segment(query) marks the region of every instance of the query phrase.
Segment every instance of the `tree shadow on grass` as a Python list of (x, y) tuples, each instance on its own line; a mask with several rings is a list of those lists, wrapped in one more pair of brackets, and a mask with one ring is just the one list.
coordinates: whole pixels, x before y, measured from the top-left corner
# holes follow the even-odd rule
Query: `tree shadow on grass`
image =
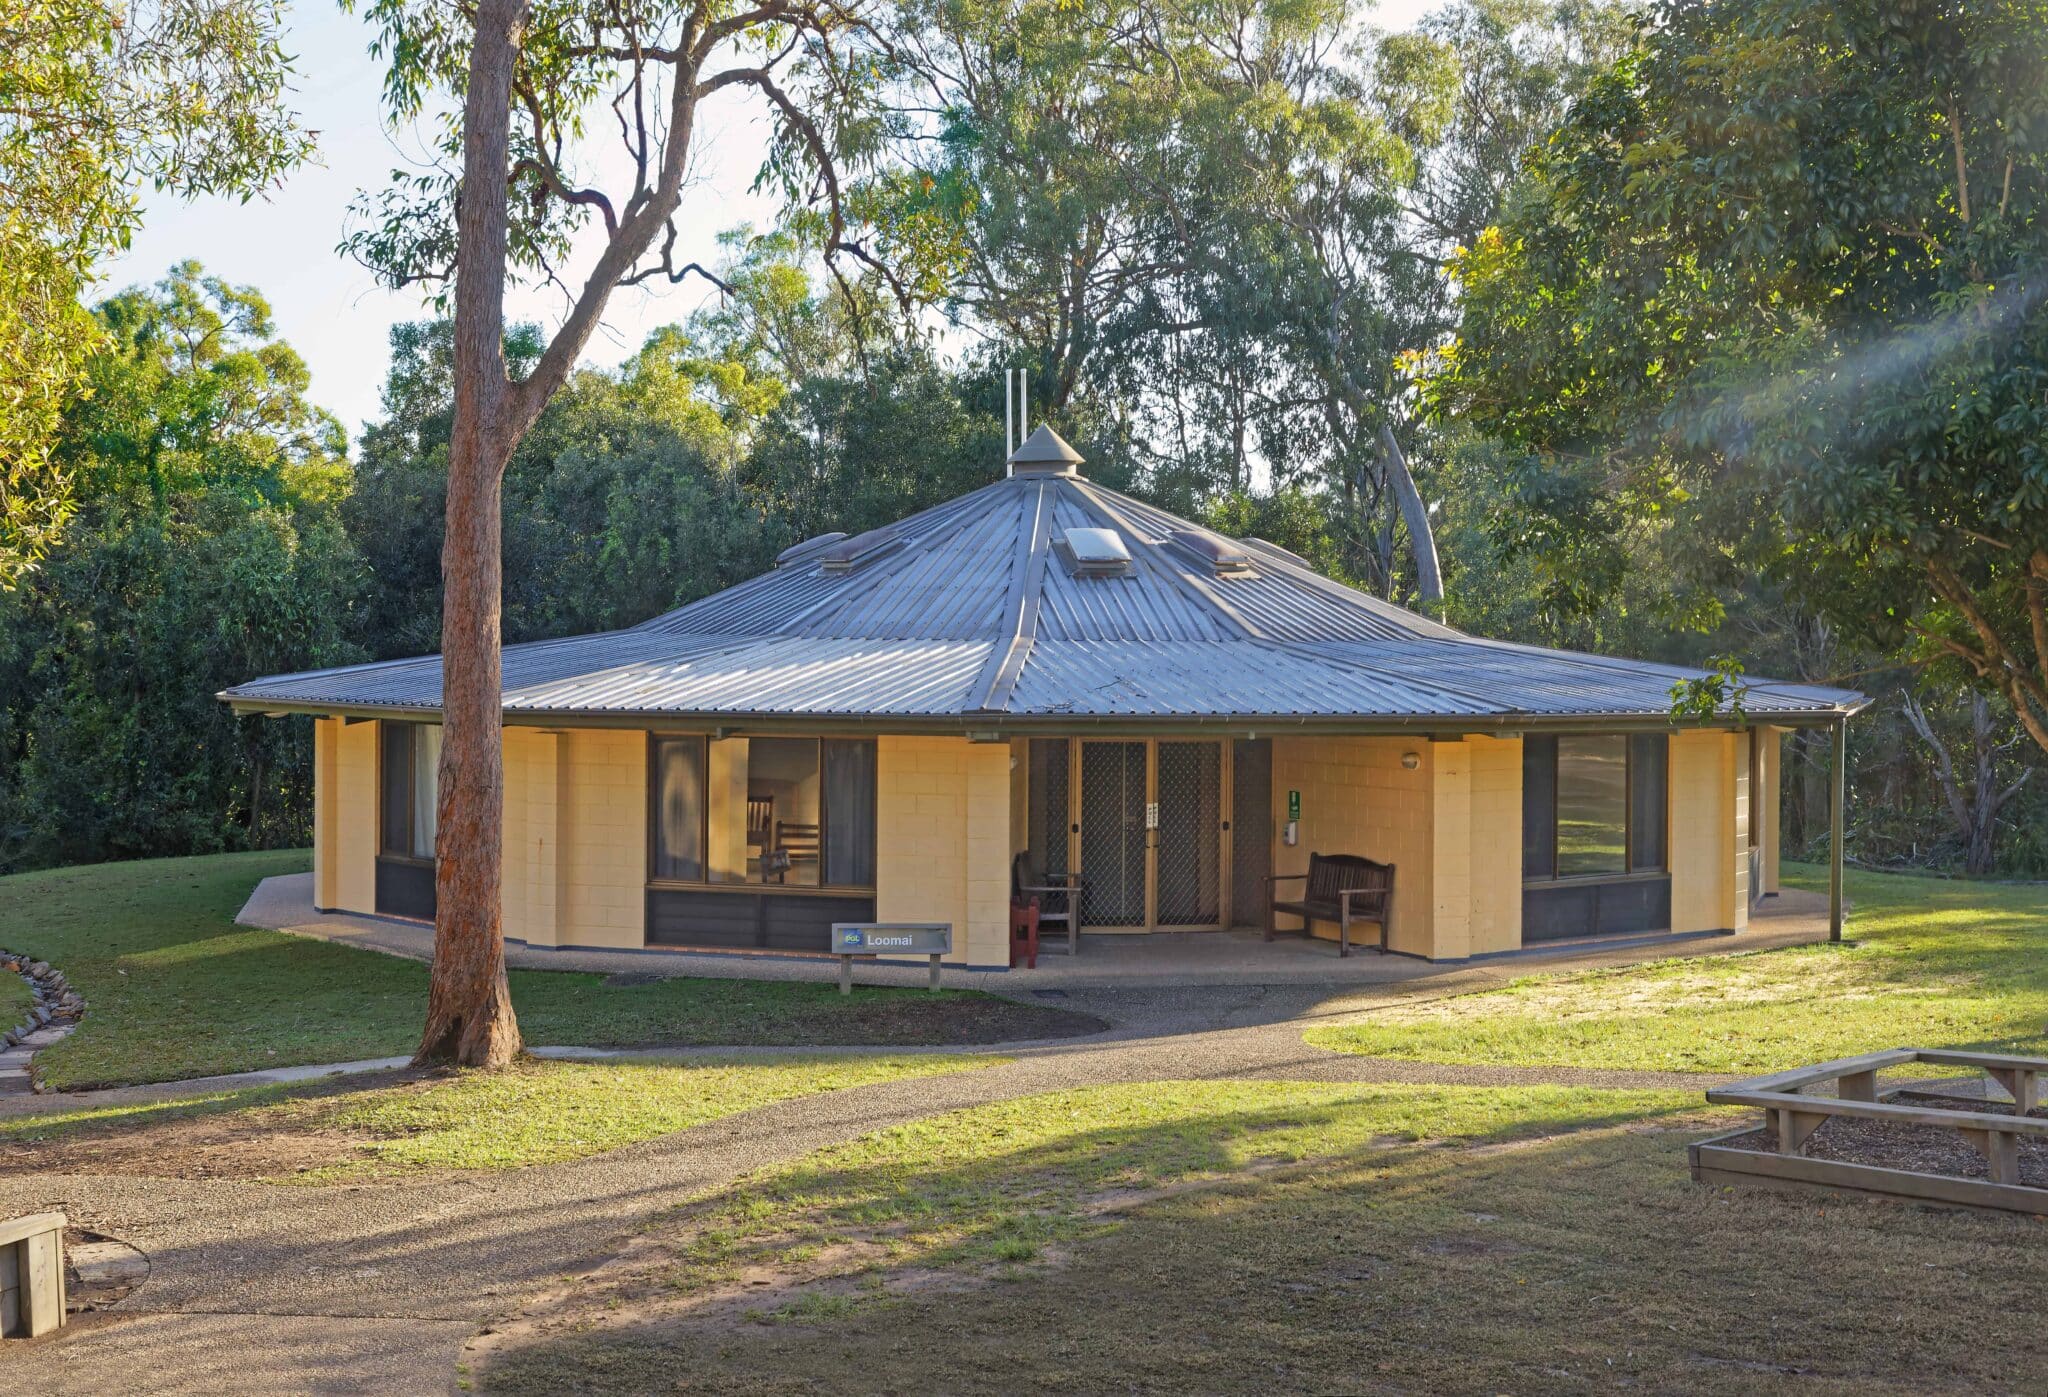
[[(2037, 1223), (1696, 1188), (1684, 1174), (1685, 1102), (1532, 1100), (1518, 1112), (1514, 1093), (1452, 1089), (1343, 1092), (1319, 1102), (1296, 1090), (1266, 1104), (1216, 1102), (1167, 1119), (1103, 1121), (963, 1157), (958, 1137), (906, 1127), (817, 1157), (670, 1218), (680, 1259), (667, 1273), (604, 1280), (565, 1311), (516, 1328), (486, 1354), (479, 1387), (498, 1392), (669, 1391), (678, 1378), (716, 1392), (1330, 1391), (1572, 1391), (1622, 1384), (1662, 1391), (1752, 1392), (1815, 1377), (1860, 1391), (2000, 1387), (2048, 1354), (2031, 1329), (2003, 1354), (1980, 1342), (1980, 1316), (1993, 1295), (2005, 1313), (2036, 1313), (2048, 1299), (2048, 1256)], [(746, 1231), (780, 1245), (808, 1240), (791, 1222), (808, 1210), (841, 1234), (892, 1229), (908, 1249), (843, 1293), (854, 1304), (789, 1304), (770, 1325), (697, 1315), (673, 1286), (709, 1279), (723, 1258), (691, 1251), (693, 1227)], [(1016, 1238), (1017, 1220), (1060, 1208), (1081, 1219), (1040, 1262), (1004, 1263), (993, 1245)], [(1103, 1191), (1205, 1176), (1216, 1186), (1155, 1194), (1104, 1218), (1085, 1209)], [(889, 1271), (947, 1263), (980, 1281), (960, 1289), (892, 1289)], [(1456, 1141), (1406, 1140), (1394, 1134), (1433, 1112), (1456, 1128)], [(1475, 1127), (1472, 1112), (1492, 1107), (1499, 1123)], [(1251, 1166), (1275, 1154), (1294, 1162), (1262, 1172)], [(1076, 1104), (1066, 1095), (1035, 1099), (1053, 1110)], [(951, 1253), (918, 1250), (927, 1233)]]

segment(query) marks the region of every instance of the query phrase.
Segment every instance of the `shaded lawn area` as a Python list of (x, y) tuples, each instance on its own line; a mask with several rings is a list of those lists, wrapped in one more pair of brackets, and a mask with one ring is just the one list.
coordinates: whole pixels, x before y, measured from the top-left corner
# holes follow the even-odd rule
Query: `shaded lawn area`
[[(1846, 892), (1854, 904), (1847, 931), (1857, 946), (1810, 946), (1732, 956), (1669, 960), (1632, 967), (1526, 979), (1498, 990), (1382, 1009), (1355, 1023), (1309, 1031), (1312, 1045), (1373, 1056), (1448, 1063), (1545, 1065), (1757, 1073), (1888, 1047), (1911, 1046), (2048, 1052), (2048, 887), (1850, 872)], [(1825, 889), (1823, 870), (1787, 865), (1787, 885)]]
[(0, 1165), (16, 1169), (137, 1174), (155, 1177), (287, 1178), (314, 1184), (412, 1175), (421, 1171), (517, 1168), (598, 1154), (788, 1099), (831, 1090), (986, 1067), (1002, 1058), (925, 1055), (871, 1058), (791, 1058), (765, 1062), (736, 1060), (571, 1062), (524, 1060), (503, 1071), (379, 1073), (209, 1093), (165, 1102), (83, 1108), (59, 1106), (33, 1114), (0, 1117)]
[[(405, 1054), (415, 1047), (424, 1012), (428, 972), (423, 963), (233, 924), (233, 918), (258, 879), (307, 868), (303, 850), (98, 865), (0, 877), (0, 945), (50, 960), (86, 998), (89, 1010), (78, 1031), (36, 1059), (46, 1081), (60, 1088), (171, 1080), (259, 1068)], [(950, 1045), (1086, 1033), (1102, 1027), (1090, 1017), (970, 991), (861, 988), (843, 998), (831, 984), (683, 979), (614, 986), (591, 974), (514, 970), (511, 991), (528, 1042), (627, 1047), (661, 1045)]]
[(2000, 1326), (2001, 1342), (1984, 1343), (1984, 1313), (2039, 1314), (2048, 1303), (2048, 1254), (2039, 1220), (1924, 1211), (1834, 1198), (1700, 1189), (1686, 1177), (1685, 1142), (1729, 1119), (1684, 1096), (1575, 1090), (1186, 1082), (1094, 1088), (987, 1106), (888, 1130), (762, 1173), (645, 1227), (625, 1260), (472, 1346), (467, 1368), (478, 1390), (506, 1393), (673, 1391), (680, 1372), (695, 1390), (744, 1393), (1558, 1391), (1627, 1385), (1663, 1391), (1744, 1393), (1796, 1383), (1823, 1391), (2004, 1390), (2048, 1360), (2039, 1325)]

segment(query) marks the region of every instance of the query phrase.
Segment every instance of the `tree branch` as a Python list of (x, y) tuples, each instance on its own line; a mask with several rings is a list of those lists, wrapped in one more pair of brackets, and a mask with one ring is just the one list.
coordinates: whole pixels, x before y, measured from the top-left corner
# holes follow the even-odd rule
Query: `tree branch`
[(1961, 120), (1955, 99), (1951, 95), (1947, 107), (1947, 120), (1951, 134), (1956, 172), (1960, 215), (1964, 224), (1969, 224), (1972, 219), (1968, 174)]
[(617, 237), (619, 224), (610, 199), (600, 191), (593, 189), (570, 189), (562, 180), (557, 170), (547, 161), (529, 156), (520, 158), (513, 166), (514, 176), (524, 171), (530, 171), (537, 175), (549, 191), (566, 203), (597, 207), (603, 216), (608, 236)]

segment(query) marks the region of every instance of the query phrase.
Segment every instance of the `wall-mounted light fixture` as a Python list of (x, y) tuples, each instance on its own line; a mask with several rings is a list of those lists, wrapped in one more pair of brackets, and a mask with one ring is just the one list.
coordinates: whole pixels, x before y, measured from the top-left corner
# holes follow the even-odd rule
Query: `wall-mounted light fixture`
[(1419, 754), (1411, 751), (1403, 753), (1400, 760), (1403, 768), (1410, 771), (1416, 770), (1420, 764)]

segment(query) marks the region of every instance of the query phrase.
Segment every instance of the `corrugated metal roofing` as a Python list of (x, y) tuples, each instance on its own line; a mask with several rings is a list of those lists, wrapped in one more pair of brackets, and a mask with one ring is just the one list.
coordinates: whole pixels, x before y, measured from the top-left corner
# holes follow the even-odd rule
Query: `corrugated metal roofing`
[[(1443, 721), (1476, 725), (1664, 715), (1673, 683), (1700, 671), (1481, 640), (1319, 576), (1282, 549), (1243, 540), (1251, 570), (1224, 576), (1171, 542), (1173, 532), (1197, 525), (1069, 474), (1021, 473), (912, 516), (893, 527), (903, 545), (839, 574), (824, 570), (823, 550), (628, 630), (506, 648), (503, 691), (508, 714), (730, 718), (734, 716), (935, 719), (999, 726), (1003, 719)], [(441, 700), (438, 656), (253, 680), (222, 695), (242, 709), (434, 710)], [(1754, 718), (1810, 719), (1854, 710), (1863, 699), (1850, 691), (1751, 680), (1744, 705)], [(1076, 578), (1052, 554), (1052, 540), (1066, 527), (1116, 529), (1132, 555), (1129, 576)]]
[(1066, 714), (1089, 717), (1228, 718), (1334, 718), (1359, 714), (1389, 717), (1491, 716), (1497, 711), (1447, 690), (1359, 665), (1331, 662), (1263, 641), (1230, 641), (1041, 641), (1032, 648), (1009, 702), (1010, 713), (1039, 717)]

